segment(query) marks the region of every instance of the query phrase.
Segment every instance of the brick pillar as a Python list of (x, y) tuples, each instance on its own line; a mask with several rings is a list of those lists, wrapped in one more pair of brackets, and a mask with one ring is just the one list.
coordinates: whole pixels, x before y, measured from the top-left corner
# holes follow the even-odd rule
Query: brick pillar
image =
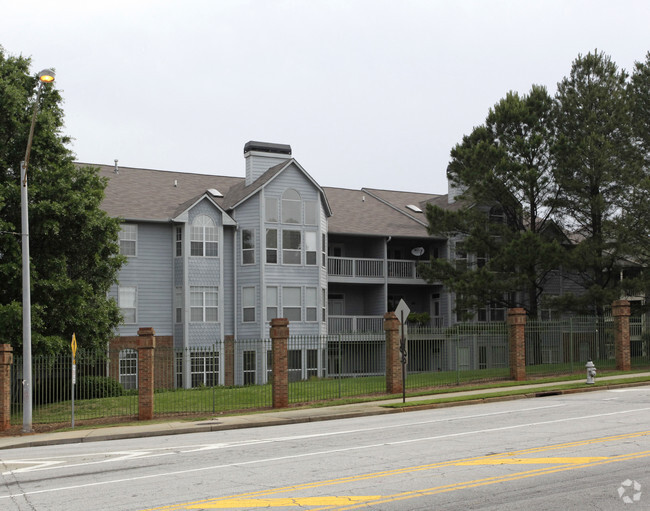
[(11, 366), (13, 362), (13, 347), (9, 344), (1, 344), (0, 347), (0, 431), (7, 431), (10, 427), (11, 403)]
[(149, 420), (153, 419), (154, 411), (154, 362), (155, 340), (155, 333), (154, 329), (150, 327), (138, 329), (137, 349), (138, 353), (138, 396), (139, 420)]
[(526, 380), (525, 338), (526, 313), (524, 308), (512, 308), (508, 310), (507, 323), (508, 327), (509, 357), (510, 377), (516, 381)]
[(272, 342), (272, 404), (273, 408), (287, 408), (289, 403), (288, 388), (288, 344), (289, 330), (288, 326), (289, 322), (287, 318), (276, 318), (271, 321), (270, 335)]
[(233, 335), (226, 335), (224, 341), (224, 386), (235, 386), (235, 341)]
[(627, 371), (631, 370), (630, 345), (630, 334), (629, 319), (631, 314), (629, 301), (625, 300), (618, 300), (613, 302), (612, 307), (612, 312), (614, 319), (614, 332), (615, 346), (616, 368), (618, 370)]
[(403, 393), (402, 370), (399, 328), (400, 323), (395, 313), (391, 311), (384, 314), (384, 327), (386, 342), (386, 392), (390, 394)]

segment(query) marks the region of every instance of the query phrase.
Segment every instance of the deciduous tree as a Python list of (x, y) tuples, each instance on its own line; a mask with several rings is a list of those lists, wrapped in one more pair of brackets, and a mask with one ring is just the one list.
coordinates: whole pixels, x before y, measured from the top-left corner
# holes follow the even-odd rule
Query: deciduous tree
[[(107, 298), (108, 288), (116, 281), (117, 272), (123, 263), (117, 242), (119, 220), (110, 218), (100, 207), (106, 184), (96, 169), (76, 166), (73, 162), (73, 155), (67, 146), (69, 139), (64, 133), (62, 97), (54, 85), (48, 85), (42, 92), (28, 171), (31, 272), (32, 332), (34, 352), (54, 351), (68, 346), (74, 331), (80, 346), (101, 345), (109, 339), (120, 320), (119, 310), (114, 300)], [(22, 280), (21, 257), (20, 166), (24, 158), (38, 79), (30, 73), (29, 58), (9, 56), (0, 46), (0, 342), (9, 343), (18, 348), (22, 343)]]

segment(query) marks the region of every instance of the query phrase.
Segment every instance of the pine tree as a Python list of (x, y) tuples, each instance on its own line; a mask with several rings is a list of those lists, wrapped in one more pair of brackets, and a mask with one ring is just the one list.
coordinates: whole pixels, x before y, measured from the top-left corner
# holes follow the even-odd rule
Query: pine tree
[(626, 72), (619, 69), (610, 57), (600, 51), (577, 57), (573, 64), (570, 75), (559, 83), (556, 98), (556, 112), (558, 139), (553, 151), (556, 161), (555, 178), (562, 192), (556, 213), (556, 220), (574, 237), (575, 245), (565, 263), (568, 273), (586, 292), (578, 294), (566, 294), (558, 301), (563, 307), (582, 312), (602, 314), (606, 306), (626, 293), (624, 288), (632, 283), (621, 278), (626, 268), (634, 264), (631, 260), (631, 230), (624, 218), (632, 214), (634, 190), (642, 178), (638, 147), (634, 142), (633, 120)]
[(529, 94), (521, 96), (512, 91), (490, 110), (484, 124), (476, 128), (453, 148), (447, 173), (452, 187), (463, 192), (458, 198), (460, 207), (446, 209), (430, 206), (427, 211), (430, 232), (462, 239), (462, 251), (472, 253), (470, 265), (447, 260), (433, 260), (430, 266), (421, 269), (429, 281), (441, 281), (456, 293), (457, 309), (477, 309), (491, 303), (500, 307), (525, 307), (533, 317), (537, 314), (544, 283), (550, 273), (558, 267), (564, 250), (561, 245), (562, 236), (551, 220), (557, 194), (550, 149), (554, 141), (554, 126), (552, 120), (553, 102), (544, 87), (533, 86)]

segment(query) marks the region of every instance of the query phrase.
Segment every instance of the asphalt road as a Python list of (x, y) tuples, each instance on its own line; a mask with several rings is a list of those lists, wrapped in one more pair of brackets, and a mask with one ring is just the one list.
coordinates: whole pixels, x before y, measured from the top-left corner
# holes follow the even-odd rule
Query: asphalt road
[(187, 435), (15, 449), (0, 452), (2, 468), (1, 510), (141, 510), (260, 509), (495, 510), (650, 509), (650, 387), (631, 388), (351, 419)]

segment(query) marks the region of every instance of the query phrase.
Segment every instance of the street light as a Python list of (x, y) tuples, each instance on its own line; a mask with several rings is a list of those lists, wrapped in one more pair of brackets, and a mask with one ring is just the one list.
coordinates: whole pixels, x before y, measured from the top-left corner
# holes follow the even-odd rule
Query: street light
[(23, 429), (23, 433), (28, 433), (32, 431), (32, 374), (31, 319), (30, 270), (29, 243), (28, 204), (27, 172), (41, 92), (44, 84), (53, 82), (55, 78), (54, 72), (49, 69), (39, 72), (39, 83), (35, 102), (34, 102), (32, 118), (26, 151), (24, 160), (21, 164), (21, 213), (22, 235), (22, 275), (23, 297)]

